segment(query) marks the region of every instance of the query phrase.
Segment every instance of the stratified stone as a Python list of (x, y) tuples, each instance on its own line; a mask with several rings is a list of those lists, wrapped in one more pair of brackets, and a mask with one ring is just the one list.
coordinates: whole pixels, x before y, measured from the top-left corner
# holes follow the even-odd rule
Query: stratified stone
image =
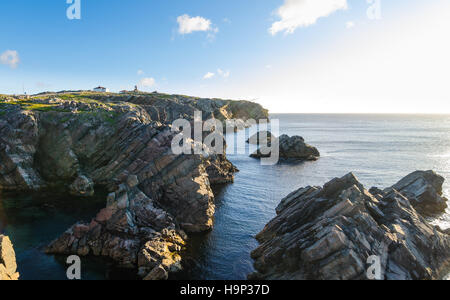
[[(110, 193), (106, 205), (89, 224), (77, 223), (49, 246), (48, 253), (54, 253), (103, 256), (111, 258), (121, 266), (137, 268), (139, 251), (150, 241), (168, 249), (159, 254), (158, 262), (170, 273), (179, 269), (178, 253), (182, 245), (165, 240), (163, 230), (174, 232), (184, 239), (184, 232), (202, 232), (212, 229), (215, 206), (211, 184), (232, 182), (237, 169), (227, 160), (224, 149), (219, 153), (214, 153), (205, 145), (200, 145), (207, 151), (201, 155), (174, 154), (172, 150), (172, 141), (178, 134), (171, 125), (174, 120), (182, 118), (193, 122), (195, 111), (201, 111), (203, 119), (214, 118), (224, 123), (232, 118), (241, 118), (240, 123), (245, 124), (248, 119), (268, 119), (268, 112), (259, 105), (251, 102), (196, 98), (176, 95), (148, 94), (119, 95), (82, 92), (78, 93), (43, 95), (30, 98), (28, 102), (48, 108), (44, 110), (23, 107), (15, 101), (0, 100), (0, 190), (25, 192), (43, 189), (64, 189), (76, 196), (91, 196), (94, 192), (94, 185), (105, 186)], [(148, 267), (145, 272), (152, 272)], [(192, 141), (190, 147), (195, 147)]]
[[(392, 280), (397, 279), (439, 279), (447, 275), (450, 270), (450, 237), (449, 233), (431, 225), (416, 211), (404, 194), (392, 188), (385, 191), (370, 189), (376, 196), (367, 191), (352, 173), (343, 177), (334, 179), (322, 187), (308, 187), (300, 189), (283, 199), (277, 209), (277, 215), (257, 236), (260, 246), (251, 253), (257, 272), (248, 277), (252, 279), (286, 279), (290, 280), (301, 279), (349, 280), (370, 279), (367, 275), (370, 258), (376, 257), (380, 263), (380, 279)], [(424, 184), (400, 184), (396, 187), (409, 186), (408, 190), (413, 196), (422, 195)], [(439, 193), (442, 181), (437, 179), (427, 181), (434, 184), (434, 190)], [(416, 174), (413, 181), (410, 176), (401, 182), (421, 182), (421, 177)], [(425, 173), (435, 178), (434, 173)]]
[(419, 213), (429, 216), (444, 213), (447, 207), (447, 199), (442, 194), (443, 184), (445, 180), (444, 178), (433, 171), (416, 171), (402, 179), (396, 184), (391, 187), (404, 195), (404, 196), (408, 198), (411, 203)]

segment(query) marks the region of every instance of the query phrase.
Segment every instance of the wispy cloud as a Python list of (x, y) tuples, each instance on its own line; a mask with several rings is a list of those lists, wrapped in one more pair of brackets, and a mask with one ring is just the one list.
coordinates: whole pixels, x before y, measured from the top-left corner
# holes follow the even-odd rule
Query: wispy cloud
[(17, 68), (17, 67), (20, 62), (20, 60), (18, 52), (14, 50), (7, 50), (0, 55), (0, 63), (6, 65), (10, 66), (13, 69)]
[(223, 71), (222, 69), (218, 69), (217, 72), (218, 74), (224, 78), (228, 78), (230, 76), (231, 72), (229, 71)]
[(347, 29), (351, 29), (351, 28), (355, 27), (355, 23), (353, 21), (349, 21), (347, 22), (346, 23), (346, 27)]
[(276, 11), (276, 15), (281, 19), (278, 21), (273, 23), (269, 31), (271, 35), (275, 35), (280, 32), (285, 32), (285, 34), (292, 34), (298, 28), (307, 27), (316, 23), (319, 18), (326, 17), (339, 10), (346, 10), (348, 7), (347, 0), (285, 0), (284, 4)]
[(143, 75), (146, 73), (142, 70), (138, 70), (137, 73), (139, 76)]
[(205, 74), (203, 78), (204, 79), (212, 79), (215, 75), (215, 73), (209, 72)]
[(178, 29), (178, 33), (182, 35), (190, 34), (194, 32), (204, 32), (217, 33), (219, 28), (214, 27), (211, 20), (199, 16), (195, 17), (191, 17), (186, 14), (185, 15), (179, 16), (177, 20), (179, 28)]

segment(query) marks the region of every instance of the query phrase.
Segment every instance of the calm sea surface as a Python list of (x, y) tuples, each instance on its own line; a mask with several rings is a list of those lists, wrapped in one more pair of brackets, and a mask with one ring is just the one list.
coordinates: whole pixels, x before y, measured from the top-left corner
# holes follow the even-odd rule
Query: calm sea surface
[[(446, 196), (450, 196), (450, 116), (406, 115), (329, 115), (275, 114), (270, 117), (280, 119), (280, 133), (303, 136), (308, 144), (315, 145), (323, 156), (316, 162), (296, 163), (284, 163), (274, 166), (261, 166), (259, 161), (247, 157), (254, 150), (254, 146), (240, 146), (239, 150), (247, 154), (235, 154), (237, 149), (229, 149), (229, 158), (240, 170), (234, 183), (217, 189), (215, 227), (212, 232), (193, 237), (187, 251), (189, 271), (179, 274), (176, 278), (201, 279), (245, 279), (253, 270), (250, 252), (258, 246), (254, 237), (275, 214), (274, 210), (282, 198), (298, 188), (310, 185), (321, 185), (335, 177), (340, 177), (351, 171), (355, 173), (363, 184), (368, 188), (372, 186), (388, 187), (415, 170), (434, 170), (449, 180), (445, 185)], [(88, 220), (103, 206), (103, 196), (99, 195), (99, 201), (90, 201), (81, 209), (77, 199), (68, 200), (32, 196), (15, 198), (2, 195), (0, 199), (0, 226), (12, 239), (16, 249), (19, 268), (23, 279), (65, 279), (64, 258), (43, 255), (40, 248), (60, 234), (76, 221), (81, 219)], [(121, 276), (109, 268), (109, 262), (90, 259), (84, 264), (83, 275), (85, 279), (101, 279)], [(435, 221), (443, 228), (450, 227), (450, 212)], [(230, 139), (254, 133), (255, 128), (226, 137)], [(60, 205), (63, 200), (68, 204)]]

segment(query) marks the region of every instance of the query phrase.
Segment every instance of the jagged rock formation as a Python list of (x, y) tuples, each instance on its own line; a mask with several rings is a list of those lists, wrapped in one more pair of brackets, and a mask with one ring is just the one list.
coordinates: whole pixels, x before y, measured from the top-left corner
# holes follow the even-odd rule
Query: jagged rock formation
[[(120, 184), (116, 192), (111, 193), (108, 197), (107, 204), (88, 225), (80, 223), (73, 226), (60, 237), (51, 243), (46, 249), (46, 253), (53, 254), (76, 254), (82, 256), (92, 255), (109, 257), (116, 261), (119, 266), (126, 268), (138, 268), (141, 276), (150, 279), (167, 279), (168, 273), (180, 270), (181, 266), (181, 258), (179, 254), (185, 243), (186, 235), (175, 223), (175, 218), (164, 210), (158, 207), (156, 203), (148, 197), (138, 188), (139, 182), (137, 176), (132, 175), (127, 179), (126, 183)], [(158, 274), (163, 273), (159, 278), (153, 275), (158, 270)]]
[(407, 176), (392, 187), (407, 197), (418, 212), (428, 216), (443, 213), (447, 207), (447, 199), (442, 194), (442, 187), (445, 179), (441, 176), (432, 171), (417, 171)]
[(19, 273), (17, 273), (17, 267), (15, 254), (12, 243), (8, 237), (0, 234), (0, 280), (19, 280)]
[(92, 196), (95, 184), (105, 186), (112, 192), (107, 207), (89, 224), (76, 224), (48, 248), (49, 253), (70, 253), (108, 256), (123, 266), (140, 268), (140, 274), (149, 278), (161, 277), (161, 270), (173, 271), (179, 260), (177, 255), (186, 238), (183, 232), (200, 232), (212, 229), (215, 207), (211, 184), (232, 182), (237, 169), (228, 161), (223, 153), (214, 153), (202, 155), (175, 155), (171, 149), (172, 138), (179, 133), (173, 131), (169, 123), (175, 118), (185, 117), (191, 120), (194, 109), (206, 109), (202, 113), (212, 116), (220, 116), (224, 120), (234, 116), (251, 118), (267, 116), (267, 112), (258, 105), (247, 102), (237, 103), (231, 101), (200, 99), (154, 99), (149, 95), (132, 96), (128, 95), (72, 93), (68, 94), (41, 96), (23, 100), (9, 97), (0, 99), (0, 190), (21, 191), (61, 188), (77, 196)]
[(431, 226), (422, 216), (418, 214), (406, 197), (393, 188), (386, 190), (381, 194), (373, 195), (366, 190), (352, 173), (343, 177), (335, 179), (321, 187), (308, 187), (297, 190), (282, 200), (277, 209), (277, 216), (256, 236), (261, 245), (252, 253), (257, 271), (249, 277), (255, 279), (366, 279), (368, 258), (375, 256), (380, 260), (381, 279), (438, 279), (446, 275), (450, 268), (450, 236), (439, 228)]
[[(124, 94), (98, 93), (89, 93), (77, 92), (70, 95), (87, 95), (92, 99), (103, 102), (123, 102), (132, 103), (138, 105), (146, 110), (152, 121), (157, 121), (164, 124), (170, 124), (175, 120), (179, 118), (193, 121), (194, 111), (202, 111), (203, 121), (214, 117), (219, 120), (224, 121), (232, 119), (238, 119), (245, 121), (252, 119), (257, 121), (263, 119), (268, 119), (268, 110), (264, 109), (261, 105), (247, 101), (239, 101), (216, 99), (201, 98), (182, 95), (172, 95), (156, 93), (136, 93), (132, 92)], [(58, 94), (50, 94), (46, 96), (61, 96)]]
[(262, 145), (256, 152), (251, 155), (251, 157), (256, 158), (269, 157), (272, 155), (270, 147), (275, 145), (272, 143), (278, 143), (279, 147), (279, 157), (283, 159), (292, 160), (303, 160), (314, 161), (320, 158), (320, 153), (316, 148), (305, 143), (305, 141), (302, 137), (298, 136), (289, 137), (288, 135), (282, 135), (277, 139), (271, 141), (270, 146)]

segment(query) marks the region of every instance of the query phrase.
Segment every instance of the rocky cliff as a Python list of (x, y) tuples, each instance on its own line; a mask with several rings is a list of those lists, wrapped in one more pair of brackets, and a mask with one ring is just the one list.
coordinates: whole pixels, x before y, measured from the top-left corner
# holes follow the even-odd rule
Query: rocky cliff
[(15, 254), (12, 243), (8, 237), (0, 234), (0, 280), (19, 280), (19, 273), (17, 273), (17, 267)]
[(26, 100), (3, 96), (0, 100), (0, 190), (23, 192), (44, 189), (62, 189), (79, 196), (89, 197), (95, 193), (95, 186), (100, 185), (107, 187), (111, 193), (105, 207), (90, 224), (76, 224), (48, 248), (49, 253), (76, 253), (80, 255), (98, 255), (110, 257), (123, 266), (140, 268), (141, 275), (149, 278), (166, 276), (160, 270), (171, 271), (178, 262), (178, 253), (187, 238), (184, 232), (200, 232), (212, 229), (215, 206), (211, 184), (231, 182), (237, 169), (228, 161), (223, 153), (207, 155), (176, 155), (171, 150), (172, 139), (178, 133), (172, 131), (170, 124), (174, 118), (184, 117), (192, 121), (194, 110), (202, 109), (205, 116), (213, 116), (224, 120), (235, 117), (256, 118), (267, 117), (267, 111), (257, 104), (211, 99), (203, 99), (155, 94), (147, 95), (129, 95), (81, 93), (40, 95)]
[[(450, 269), (450, 233), (430, 225), (414, 208), (415, 203), (394, 188), (404, 187), (406, 182), (422, 182), (414, 187), (409, 184), (408, 195), (420, 195), (422, 190), (439, 191), (442, 186), (441, 177), (432, 172), (416, 172), (393, 187), (382, 191), (375, 188), (371, 190), (374, 194), (366, 190), (353, 174), (332, 180), (322, 187), (308, 187), (299, 189), (283, 199), (277, 209), (277, 215), (257, 236), (260, 246), (252, 252), (257, 272), (251, 275), (251, 279), (338, 279), (342, 280), (357, 279), (368, 279), (368, 268), (373, 262), (378, 260), (380, 269), (379, 279), (393, 280), (398, 279), (439, 279), (446, 275)], [(433, 201), (437, 196), (422, 199), (422, 202)]]

